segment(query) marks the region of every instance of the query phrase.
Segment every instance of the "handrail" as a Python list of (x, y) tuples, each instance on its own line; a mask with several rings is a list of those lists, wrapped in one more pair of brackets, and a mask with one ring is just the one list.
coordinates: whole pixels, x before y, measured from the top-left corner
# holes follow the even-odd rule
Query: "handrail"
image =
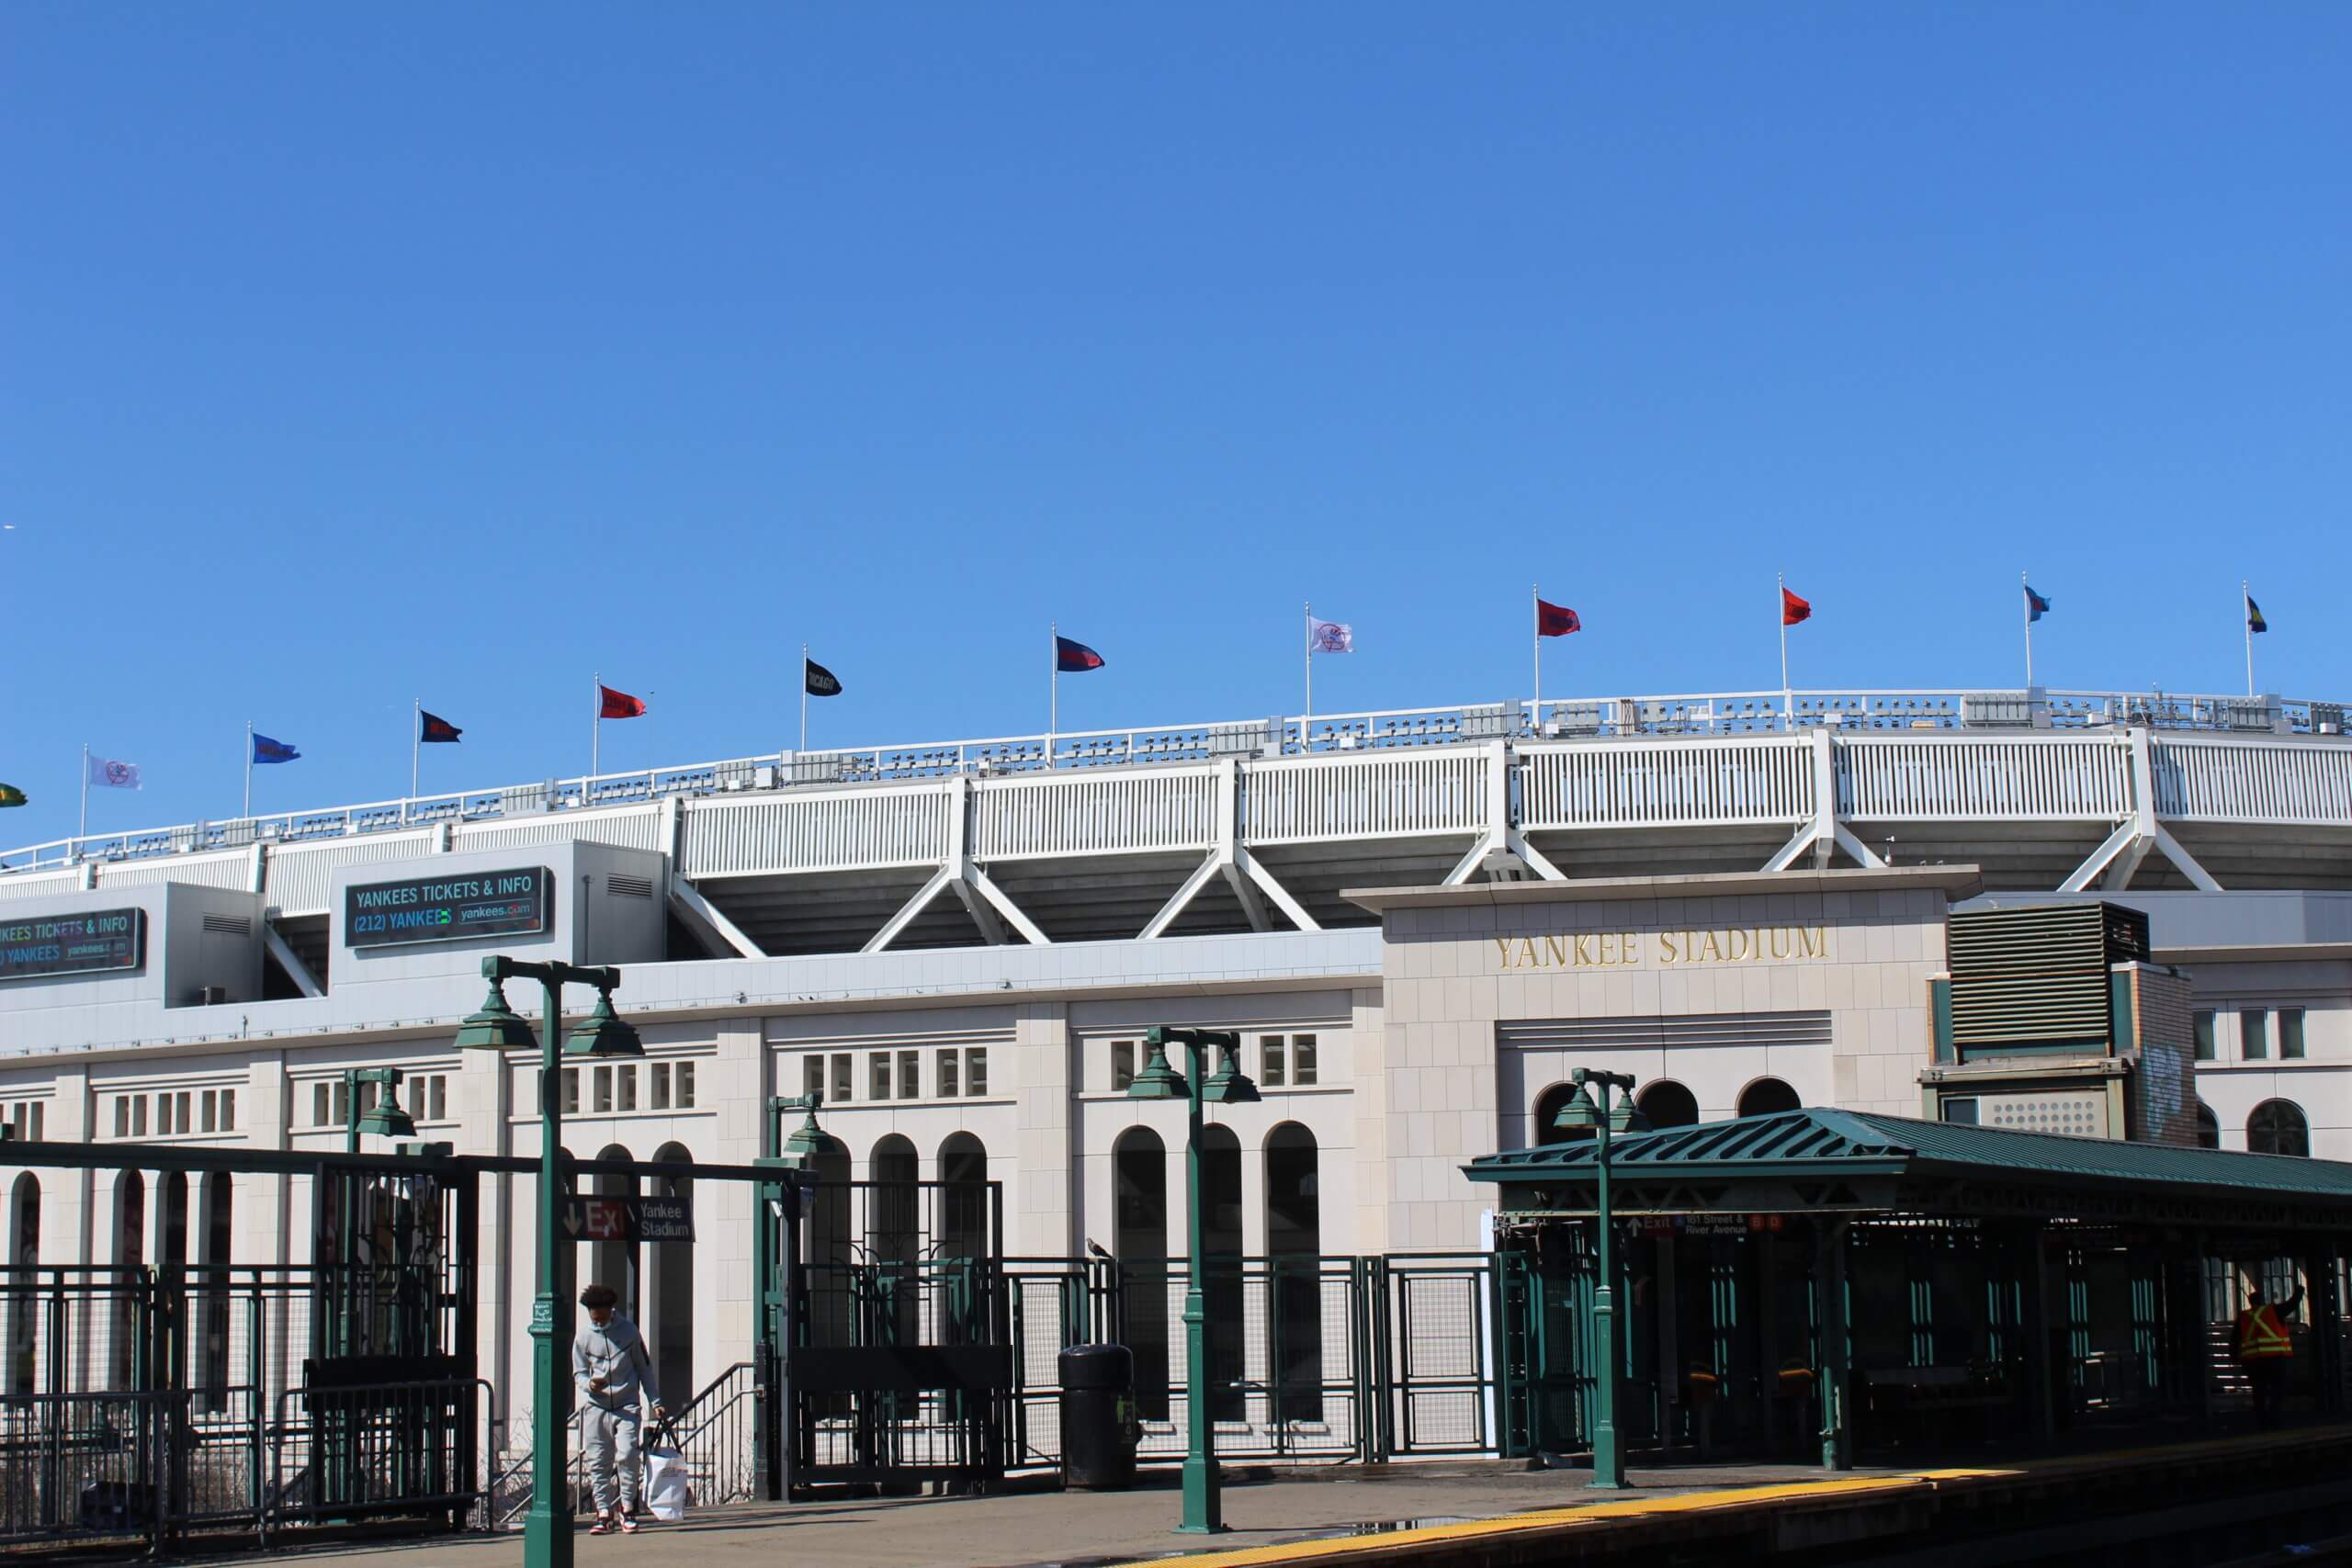
[(2015, 733), (2022, 729), (2093, 730), (2128, 725), (2171, 730), (2311, 736), (2341, 733), (2348, 703), (2260, 696), (2007, 688), (1856, 689), (1544, 697), (1464, 705), (839, 748), (799, 753), (786, 751), (613, 773), (553, 777), (525, 784), (61, 839), (0, 852), (0, 875), (70, 868), (83, 863), (306, 842), (572, 811), (641, 807), (669, 799), (950, 779), (1046, 776), (1105, 768), (1430, 747), (1500, 739), (1605, 739), (1793, 733), (1824, 727)]

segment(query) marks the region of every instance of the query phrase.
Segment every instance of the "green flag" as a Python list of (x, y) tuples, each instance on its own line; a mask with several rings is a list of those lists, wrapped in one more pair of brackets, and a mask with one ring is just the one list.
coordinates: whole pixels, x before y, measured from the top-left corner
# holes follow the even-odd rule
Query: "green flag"
[(0, 807), (21, 807), (28, 804), (28, 798), (22, 790), (11, 784), (0, 784)]

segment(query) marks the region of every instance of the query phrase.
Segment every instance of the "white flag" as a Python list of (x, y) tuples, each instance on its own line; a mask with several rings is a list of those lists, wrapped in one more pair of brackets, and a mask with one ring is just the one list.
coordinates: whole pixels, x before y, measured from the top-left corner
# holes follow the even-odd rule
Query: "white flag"
[(87, 782), (91, 786), (136, 790), (141, 789), (140, 768), (137, 764), (93, 756), (87, 759)]
[(1311, 651), (1320, 653), (1347, 653), (1352, 651), (1352, 628), (1351, 624), (1320, 619), (1310, 616), (1308, 622), (1308, 641)]

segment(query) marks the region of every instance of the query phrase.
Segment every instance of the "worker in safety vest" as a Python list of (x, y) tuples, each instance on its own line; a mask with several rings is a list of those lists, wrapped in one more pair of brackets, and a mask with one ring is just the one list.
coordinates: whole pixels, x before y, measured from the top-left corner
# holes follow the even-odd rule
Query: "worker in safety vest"
[(2238, 1357), (2251, 1382), (2257, 1427), (2269, 1428), (2280, 1425), (2287, 1382), (2294, 1351), (2288, 1326), (2303, 1296), (2298, 1285), (2280, 1304), (2267, 1302), (2260, 1285), (2249, 1286), (2247, 1308), (2236, 1318)]

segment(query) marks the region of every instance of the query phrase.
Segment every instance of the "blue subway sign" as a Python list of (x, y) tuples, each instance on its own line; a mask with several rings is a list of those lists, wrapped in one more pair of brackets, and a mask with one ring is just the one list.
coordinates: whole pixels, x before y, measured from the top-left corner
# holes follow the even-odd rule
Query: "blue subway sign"
[(136, 907), (0, 922), (0, 982), (36, 977), (137, 969), (143, 963), (144, 911)]
[(346, 886), (344, 911), (345, 946), (355, 948), (459, 941), (546, 931), (551, 908), (551, 875), (546, 867), (537, 867), (469, 874), (421, 878)]

